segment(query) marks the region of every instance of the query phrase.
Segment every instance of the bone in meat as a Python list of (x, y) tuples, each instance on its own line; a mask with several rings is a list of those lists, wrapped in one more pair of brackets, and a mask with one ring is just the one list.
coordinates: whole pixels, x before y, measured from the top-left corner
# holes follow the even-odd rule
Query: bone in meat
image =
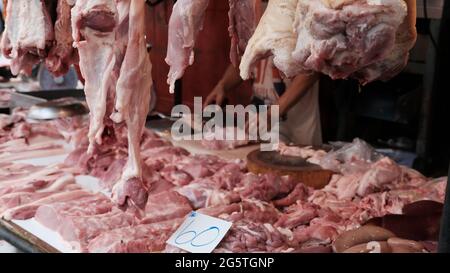
[(144, 206), (147, 199), (147, 192), (142, 180), (142, 165), (140, 151), (140, 143), (145, 125), (147, 115), (149, 110), (150, 98), (150, 90), (152, 85), (151, 70), (152, 66), (146, 49), (145, 30), (145, 1), (133, 0), (130, 6), (128, 44), (116, 88), (116, 96), (115, 111), (111, 118), (118, 123), (125, 121), (127, 127), (128, 145), (128, 161), (123, 171), (121, 179), (112, 190), (121, 205), (126, 202), (126, 198), (130, 197), (138, 206)]

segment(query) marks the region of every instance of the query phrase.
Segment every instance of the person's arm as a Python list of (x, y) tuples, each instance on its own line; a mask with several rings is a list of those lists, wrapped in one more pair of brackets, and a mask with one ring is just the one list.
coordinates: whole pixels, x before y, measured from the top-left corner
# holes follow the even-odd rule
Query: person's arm
[(224, 74), (221, 80), (217, 84), (210, 94), (208, 96), (204, 104), (205, 106), (214, 103), (221, 105), (225, 98), (228, 92), (234, 89), (243, 82), (242, 78), (240, 77), (239, 72), (234, 66), (230, 64)]
[(417, 38), (416, 22), (417, 14), (416, 0), (404, 0), (407, 5), (408, 11), (407, 17), (405, 20), (404, 24), (408, 25), (407, 26), (408, 32), (403, 35), (404, 39), (407, 41), (415, 42)]
[(279, 103), (280, 116), (285, 115), (303, 96), (317, 81), (319, 77), (318, 73), (311, 74), (300, 74), (296, 76), (293, 80), (291, 84), (284, 94), (279, 98)]

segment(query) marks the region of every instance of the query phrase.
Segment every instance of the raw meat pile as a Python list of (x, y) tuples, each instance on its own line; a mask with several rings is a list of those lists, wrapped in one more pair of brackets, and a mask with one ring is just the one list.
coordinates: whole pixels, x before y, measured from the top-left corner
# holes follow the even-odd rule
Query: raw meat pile
[[(231, 45), (231, 62), (237, 67), (239, 63), (240, 72), (242, 79), (249, 79), (254, 66), (261, 59), (273, 55), (275, 66), (287, 77), (293, 77), (301, 73), (318, 72), (329, 75), (332, 79), (356, 78), (363, 84), (379, 79), (384, 80), (390, 79), (401, 71), (406, 64), (410, 49), (415, 45), (415, 36), (413, 28), (407, 24), (407, 6), (403, 0), (383, 0), (379, 1), (361, 0), (271, 0), (259, 22), (261, 8), (258, 0), (229, 0), (230, 8), (229, 12)], [(202, 27), (202, 23), (209, 0), (196, 1), (184, 0), (176, 3), (169, 25), (169, 48), (166, 61), (171, 67), (168, 79), (172, 92), (175, 81), (181, 78), (187, 66), (192, 65), (194, 58), (194, 47), (196, 38)]]
[(84, 136), (85, 132), (82, 127), (86, 124), (83, 117), (68, 118), (45, 122), (31, 123), (26, 121), (26, 111), (19, 109), (15, 109), (12, 115), (0, 115), (0, 163), (5, 163), (17, 160), (51, 156), (54, 155), (60, 155), (64, 153), (63, 143), (67, 143), (75, 147)]
[[(243, 162), (224, 160), (214, 156), (193, 155), (143, 128), (150, 101), (151, 67), (145, 40), (145, 2), (141, 0), (8, 1), (7, 31), (2, 40), (2, 51), (13, 60), (12, 72), (30, 71), (32, 65), (44, 59), (56, 75), (79, 57), (80, 68), (84, 78), (87, 102), (91, 111), (88, 131), (82, 120), (59, 120), (49, 123), (31, 124), (25, 121), (25, 113), (20, 111), (11, 116), (0, 116), (0, 215), (6, 219), (33, 219), (57, 233), (78, 252), (180, 252), (164, 243), (192, 210), (234, 222), (231, 229), (215, 252), (330, 252), (332, 244), (339, 234), (358, 227), (375, 217), (402, 213), (403, 206), (421, 200), (443, 201), (447, 179), (431, 180), (412, 170), (398, 165), (388, 158), (376, 155), (363, 143), (358, 141), (339, 150), (327, 153), (306, 148), (297, 150), (286, 147), (280, 147), (281, 153), (305, 155), (312, 162), (336, 171), (329, 185), (318, 191), (290, 178), (271, 175), (256, 175), (248, 172)], [(386, 68), (385, 64), (375, 62), (385, 58), (386, 48), (377, 48), (377, 33), (391, 29), (391, 43), (405, 10), (392, 10), (399, 1), (382, 1), (386, 6), (373, 5), (366, 1), (340, 1), (338, 7), (328, 2), (292, 0), (286, 1), (271, 0), (265, 14), (248, 46), (242, 62), (251, 65), (254, 59), (273, 51), (276, 65), (287, 74), (298, 39), (314, 37), (310, 44), (301, 42), (306, 48), (297, 48), (298, 52), (313, 48), (311, 63), (316, 64), (326, 57), (317, 45), (321, 34), (329, 34), (325, 41), (339, 41), (340, 33), (350, 31), (361, 24), (372, 27), (374, 32), (364, 32), (360, 38), (374, 34), (375, 45), (364, 48), (351, 48), (356, 57), (347, 50), (331, 52), (320, 70), (335, 72), (332, 61), (355, 61), (348, 70), (362, 64)], [(172, 84), (193, 60), (193, 49), (208, 1), (179, 0), (175, 6), (170, 24), (168, 62), (172, 65), (168, 81)], [(59, 147), (33, 144), (30, 140), (37, 134), (65, 139), (77, 147), (62, 164), (42, 167), (10, 162), (11, 154), (47, 152)], [(238, 60), (254, 26), (252, 17), (243, 15), (255, 10), (255, 1), (230, 1), (230, 32), (233, 38), (232, 59)], [(91, 175), (99, 178), (103, 193), (89, 192), (76, 183), (78, 175)], [(345, 16), (347, 25), (323, 29), (323, 22), (336, 17)], [(301, 36), (296, 36), (292, 26), (301, 15), (312, 21), (310, 25), (296, 25)], [(362, 18), (358, 17), (358, 8), (368, 14)], [(116, 203), (128, 208), (124, 211), (116, 207)], [(372, 22), (375, 13), (382, 17)], [(77, 50), (68, 48), (72, 41)], [(314, 51), (321, 57), (314, 60)], [(24, 26), (35, 25), (33, 29)]]
[(39, 206), (47, 201), (58, 200), (68, 200), (66, 194), (73, 192), (78, 192), (81, 188), (76, 184), (73, 169), (66, 167), (61, 164), (57, 164), (46, 166), (40, 166), (2, 161), (1, 166), (0, 181), (0, 214), (7, 219), (27, 219), (33, 217), (36, 210)]
[(43, 200), (68, 200), (59, 198), (69, 192), (78, 192), (81, 188), (75, 181), (76, 169), (60, 164), (55, 164), (47, 166), (37, 166), (12, 162), (24, 159), (41, 158), (56, 155), (61, 155), (65, 153), (65, 145), (78, 146), (86, 134), (86, 123), (83, 117), (68, 118), (39, 123), (26, 121), (26, 110), (16, 109), (11, 116), (5, 115), (0, 116), (0, 208), (0, 213), (7, 219), (13, 218), (18, 219), (33, 217), (34, 213)]
[(377, 158), (373, 161), (367, 159), (370, 148), (358, 141), (338, 151), (328, 153), (318, 152), (318, 162), (334, 162), (334, 168), (346, 171), (335, 175), (329, 185), (321, 190), (315, 190), (289, 178), (272, 175), (255, 175), (246, 171), (243, 162), (224, 160), (214, 156), (193, 155), (146, 130), (140, 146), (144, 162), (144, 183), (150, 192), (144, 210), (119, 210), (107, 195), (84, 191), (74, 182), (77, 174), (90, 174), (100, 178), (102, 187), (107, 191), (112, 189), (115, 181), (121, 174), (121, 168), (126, 162), (119, 153), (126, 153), (126, 147), (121, 151), (106, 151), (94, 160), (88, 160), (76, 166), (69, 156), (65, 166), (38, 167), (18, 164), (3, 164), (0, 182), (0, 211), (6, 219), (27, 219), (34, 217), (41, 224), (55, 231), (77, 251), (88, 252), (177, 252), (181, 251), (165, 245), (166, 241), (181, 223), (186, 215), (193, 210), (234, 222), (231, 230), (215, 251), (222, 252), (330, 252), (332, 242), (343, 232), (354, 229), (374, 217), (401, 213), (404, 205), (420, 200), (434, 200), (443, 203), (446, 179), (431, 180), (410, 169), (398, 165), (387, 158)]

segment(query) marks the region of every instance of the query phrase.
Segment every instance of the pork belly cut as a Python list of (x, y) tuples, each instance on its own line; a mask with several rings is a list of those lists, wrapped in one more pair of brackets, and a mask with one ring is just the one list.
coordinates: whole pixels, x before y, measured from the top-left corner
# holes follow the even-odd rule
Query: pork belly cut
[[(1, 162), (0, 165), (0, 181), (4, 181), (6, 180), (24, 176), (36, 171), (38, 171), (43, 169), (46, 167), (41, 166), (37, 166), (26, 164), (21, 163), (5, 162)], [(19, 146), (23, 143), (21, 140)], [(0, 146), (2, 146), (1, 143)]]
[(57, 230), (64, 222), (68, 216), (88, 216), (102, 214), (109, 212), (113, 209), (114, 205), (107, 197), (102, 194), (97, 194), (95, 195), (87, 196), (76, 200), (43, 205), (38, 208), (34, 217), (36, 221), (53, 230)]
[(90, 242), (88, 248), (89, 252), (94, 253), (142, 253), (157, 252), (162, 250), (166, 247), (166, 242), (172, 234), (182, 223), (184, 219), (182, 218), (169, 221), (150, 224), (139, 225), (131, 227), (120, 228), (105, 232)]
[(47, 189), (51, 189), (52, 186), (56, 190), (60, 188), (61, 184), (73, 183), (75, 178), (71, 175), (61, 171), (58, 165), (51, 166), (40, 169), (26, 173), (17, 175), (12, 175), (9, 177), (7, 177), (0, 182), (0, 195), (8, 193), (21, 191), (30, 192)]
[(5, 219), (9, 220), (13, 219), (20, 220), (24, 220), (32, 218), (35, 214), (38, 208), (43, 205), (48, 204), (65, 201), (75, 200), (83, 197), (91, 195), (91, 193), (81, 190), (75, 190), (73, 191), (62, 192), (48, 196), (30, 203), (13, 208), (5, 211), (2, 215)]
[(48, 142), (49, 143), (39, 143), (27, 145), (23, 145), (18, 147), (9, 147), (9, 149), (4, 149), (0, 150), (0, 162), (5, 161), (15, 161), (19, 160), (36, 158), (45, 157), (64, 154), (65, 151), (62, 145)]
[(77, 250), (84, 252), (86, 253), (89, 242), (99, 235), (110, 230), (123, 227), (128, 227), (136, 224), (136, 218), (132, 215), (119, 210), (116, 210), (103, 214), (88, 216), (67, 216), (62, 223), (57, 229), (58, 232), (64, 240), (68, 242)]
[(52, 194), (54, 194), (54, 192), (42, 192), (38, 193), (34, 192), (14, 192), (16, 193), (11, 193), (2, 195), (0, 198), (0, 214), (4, 212), (5, 210), (16, 207), (33, 202), (34, 201), (44, 198)]

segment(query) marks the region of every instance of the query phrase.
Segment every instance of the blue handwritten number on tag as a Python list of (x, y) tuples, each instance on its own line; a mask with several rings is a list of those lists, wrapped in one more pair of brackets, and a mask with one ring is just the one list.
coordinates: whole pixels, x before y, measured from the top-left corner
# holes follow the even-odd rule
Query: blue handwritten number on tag
[[(213, 242), (219, 237), (220, 231), (218, 227), (214, 226), (212, 226), (204, 230), (197, 234), (197, 232), (193, 230), (187, 230), (193, 223), (196, 219), (193, 219), (178, 235), (175, 239), (175, 243), (181, 245), (189, 243), (194, 247), (201, 247), (209, 244)], [(212, 234), (216, 233), (215, 236), (211, 235), (212, 239), (206, 242), (200, 243), (195, 243), (195, 240), (199, 238), (202, 235), (207, 235), (208, 232), (212, 232)], [(182, 241), (183, 237), (190, 234), (192, 234), (192, 238), (184, 239), (186, 240)]]

